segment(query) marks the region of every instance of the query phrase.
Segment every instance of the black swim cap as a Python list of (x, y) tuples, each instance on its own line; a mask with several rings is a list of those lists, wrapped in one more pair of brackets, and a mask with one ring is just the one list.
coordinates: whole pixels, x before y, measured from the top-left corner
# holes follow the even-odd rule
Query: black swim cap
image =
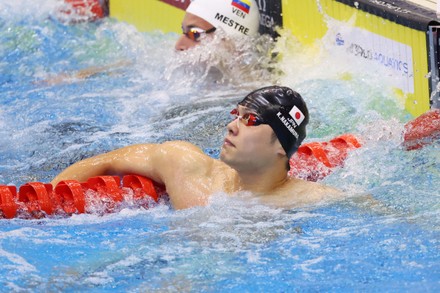
[(306, 126), (309, 121), (309, 115), (307, 107), (303, 99), (300, 94), (287, 87), (275, 86), (269, 86), (254, 91), (247, 95), (239, 104), (252, 110), (262, 119), (264, 124), (268, 124), (272, 128), (286, 153), (288, 157), (295, 153), (306, 136)]

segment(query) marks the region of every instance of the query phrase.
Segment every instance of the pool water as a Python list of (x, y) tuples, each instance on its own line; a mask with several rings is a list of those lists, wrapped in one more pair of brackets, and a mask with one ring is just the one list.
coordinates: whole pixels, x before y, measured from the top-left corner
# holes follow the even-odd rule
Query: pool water
[[(276, 83), (291, 86), (302, 94), (309, 106), (311, 117), (307, 141), (323, 141), (348, 131), (363, 138), (363, 147), (351, 153), (344, 167), (336, 170), (322, 182), (345, 190), (348, 196), (342, 201), (303, 208), (285, 210), (262, 205), (246, 193), (231, 197), (221, 193), (213, 195), (209, 206), (176, 211), (166, 203), (147, 209), (128, 203), (116, 213), (74, 215), (68, 218), (22, 219), (0, 220), (0, 285), (3, 292), (79, 291), (254, 292), (326, 291), (335, 292), (351, 291), (434, 292), (440, 289), (440, 196), (438, 190), (440, 176), (439, 143), (435, 142), (423, 149), (407, 152), (401, 146), (403, 125), (412, 118), (399, 103), (380, 68), (371, 71), (371, 66), (324, 49), (312, 50), (302, 48), (284, 31), (280, 43), (272, 44), (262, 37), (250, 44), (239, 43), (236, 48), (242, 54), (230, 54), (215, 39), (204, 47), (181, 53), (173, 52), (176, 34), (138, 33), (132, 26), (109, 19), (93, 23), (64, 24), (57, 20), (57, 0), (46, 0), (36, 5), (33, 1), (20, 0), (10, 4), (0, 2), (0, 183), (19, 186), (30, 181), (47, 182), (64, 168), (81, 159), (133, 143), (156, 142), (178, 139), (190, 141), (217, 158), (231, 109), (249, 90)], [(105, 66), (105, 70), (84, 79), (77, 79), (74, 73), (81, 69)], [(269, 45), (279, 52), (276, 63), (267, 55)], [(375, 200), (366, 200), (368, 194)]]

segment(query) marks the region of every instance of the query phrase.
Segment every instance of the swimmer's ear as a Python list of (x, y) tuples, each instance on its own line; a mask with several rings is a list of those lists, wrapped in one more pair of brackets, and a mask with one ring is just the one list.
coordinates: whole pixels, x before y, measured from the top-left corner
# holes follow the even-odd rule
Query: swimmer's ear
[(277, 155), (278, 154), (283, 157), (287, 156), (286, 155), (286, 153), (282, 147), (281, 149), (277, 151)]
[(283, 157), (287, 156), (286, 155), (286, 152), (282, 146), (281, 145), (279, 141), (277, 139), (276, 144), (276, 151), (277, 155), (279, 155)]

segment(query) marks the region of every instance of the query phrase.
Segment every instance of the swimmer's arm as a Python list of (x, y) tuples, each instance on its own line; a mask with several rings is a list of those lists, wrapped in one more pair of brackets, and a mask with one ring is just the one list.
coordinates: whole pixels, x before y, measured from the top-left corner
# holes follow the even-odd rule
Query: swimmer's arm
[(62, 73), (55, 76), (50, 77), (37, 83), (39, 84), (54, 85), (65, 83), (69, 83), (80, 80), (84, 80), (88, 78), (92, 77), (98, 74), (111, 72), (111, 71), (127, 66), (131, 64), (131, 62), (127, 60), (121, 60), (121, 61), (108, 65), (99, 66), (95, 66), (80, 70), (76, 72), (70, 73)]
[(147, 177), (159, 183), (163, 183), (165, 177), (172, 172), (174, 166), (168, 162), (173, 162), (172, 158), (179, 154), (174, 151), (175, 145), (183, 144), (180, 142), (170, 142), (162, 144), (140, 144), (126, 147), (92, 157), (78, 162), (67, 168), (54, 178), (51, 183), (55, 186), (59, 181), (70, 179), (84, 182), (91, 177), (105, 175), (115, 175), (136, 174)]

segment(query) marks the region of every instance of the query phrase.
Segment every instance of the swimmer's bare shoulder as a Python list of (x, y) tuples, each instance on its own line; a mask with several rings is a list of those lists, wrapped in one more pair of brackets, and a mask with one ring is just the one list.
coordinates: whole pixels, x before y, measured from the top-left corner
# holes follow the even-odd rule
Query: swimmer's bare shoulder
[(216, 160), (213, 159), (207, 155), (198, 147), (188, 142), (182, 141), (168, 141), (170, 142), (165, 142), (160, 145), (160, 152), (165, 155), (161, 157), (167, 161), (157, 162), (166, 164), (168, 162), (169, 165), (174, 166), (174, 170), (178, 169), (179, 172), (194, 172), (198, 171), (202, 172), (208, 172), (209, 169), (212, 168)]
[(344, 193), (336, 188), (319, 183), (307, 181), (295, 178), (290, 178), (284, 185), (279, 188), (271, 195), (261, 197), (262, 201), (267, 204), (279, 207), (298, 207), (322, 203), (327, 201), (331, 201), (341, 199), (344, 197)]
[(153, 179), (159, 179), (159, 183), (169, 183), (176, 179), (194, 175), (196, 173), (203, 173), (209, 162), (208, 156), (204, 154), (202, 150), (196, 146), (190, 143), (182, 141), (170, 141), (159, 144), (147, 145), (139, 145), (134, 147), (141, 149), (144, 147), (151, 149), (152, 156), (150, 162), (144, 162), (144, 167), (148, 174), (142, 174), (147, 175), (153, 174), (155, 178)]
[(194, 171), (200, 171), (204, 175), (208, 176), (212, 176), (219, 175), (218, 172), (233, 172), (232, 168), (231, 168), (224, 163), (219, 160), (214, 159), (206, 154), (198, 147), (188, 142), (184, 141), (169, 141), (161, 144), (162, 151), (168, 152), (169, 158), (174, 160), (174, 162), (180, 165), (181, 171), (185, 171), (189, 172)]
[(216, 192), (223, 191), (229, 191), (235, 173), (227, 166), (223, 163), (208, 156), (199, 148), (187, 142), (179, 141), (174, 141), (161, 144), (161, 151), (165, 155), (160, 155), (160, 160), (153, 163), (160, 165), (160, 176), (161, 180), (165, 185), (171, 201), (175, 209), (179, 209), (206, 205), (211, 195)]

